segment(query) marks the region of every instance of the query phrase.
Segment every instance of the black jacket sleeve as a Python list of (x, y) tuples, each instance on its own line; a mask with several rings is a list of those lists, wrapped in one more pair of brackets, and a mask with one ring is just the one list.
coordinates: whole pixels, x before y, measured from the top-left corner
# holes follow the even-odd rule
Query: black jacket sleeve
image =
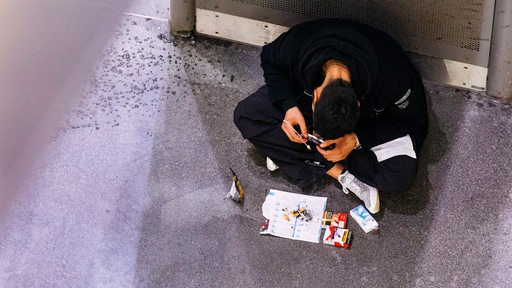
[(405, 82), (401, 85), (387, 87), (398, 87), (396, 92), (388, 90), (383, 93), (394, 93), (396, 97), (386, 97), (388, 103), (380, 103), (373, 107), (371, 116), (361, 118), (354, 131), (358, 137), (362, 145), (370, 148), (389, 141), (412, 133), (428, 122), (425, 96), (421, 80), (417, 76), (413, 76), (410, 83)]
[(290, 60), (286, 56), (287, 51), (283, 51), (281, 44), (287, 33), (284, 33), (274, 41), (264, 46), (260, 55), (261, 57), (261, 65), (265, 82), (268, 87), (270, 96), (273, 103), (280, 106), (285, 111), (294, 106), (297, 106), (296, 98), (298, 93), (295, 90), (289, 75), (290, 64), (286, 63)]

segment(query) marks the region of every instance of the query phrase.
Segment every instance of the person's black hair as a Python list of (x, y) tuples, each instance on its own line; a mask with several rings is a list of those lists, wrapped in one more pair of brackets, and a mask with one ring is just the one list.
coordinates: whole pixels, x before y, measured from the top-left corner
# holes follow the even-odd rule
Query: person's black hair
[(350, 132), (354, 129), (359, 118), (359, 110), (357, 97), (353, 88), (350, 83), (340, 79), (336, 79), (325, 86), (321, 94), (319, 99), (316, 103), (313, 115), (313, 122), (315, 132), (325, 139), (334, 139), (339, 138)]

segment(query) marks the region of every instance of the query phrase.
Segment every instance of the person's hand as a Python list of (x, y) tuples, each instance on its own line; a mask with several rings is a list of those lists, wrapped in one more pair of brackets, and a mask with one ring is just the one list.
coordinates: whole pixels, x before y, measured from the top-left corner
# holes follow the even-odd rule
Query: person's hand
[[(325, 140), (322, 144), (317, 146), (317, 149), (321, 155), (322, 154), (325, 159), (332, 162), (337, 162), (345, 159), (356, 146), (356, 139), (354, 133), (349, 133), (341, 137), (333, 140)], [(334, 146), (332, 149), (326, 150), (327, 146), (328, 147), (332, 145)]]
[[(292, 108), (288, 109), (286, 113), (281, 127), (287, 136), (292, 142), (301, 143), (306, 143), (307, 135), (308, 131), (306, 125), (305, 120), (302, 113), (297, 106)], [(294, 126), (298, 125), (300, 127), (300, 131), (296, 131), (302, 135), (302, 137), (296, 134), (294, 127)]]

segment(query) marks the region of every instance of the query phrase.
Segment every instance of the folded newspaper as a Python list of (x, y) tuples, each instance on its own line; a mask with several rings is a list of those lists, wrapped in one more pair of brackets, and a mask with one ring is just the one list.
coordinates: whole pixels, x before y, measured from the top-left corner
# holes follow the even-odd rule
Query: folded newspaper
[(326, 197), (313, 196), (298, 194), (271, 189), (268, 194), (262, 206), (262, 213), (266, 220), (265, 223), (260, 230), (260, 234), (267, 234), (279, 237), (310, 242), (319, 243), (322, 229), (322, 221), (326, 207), (327, 199)]

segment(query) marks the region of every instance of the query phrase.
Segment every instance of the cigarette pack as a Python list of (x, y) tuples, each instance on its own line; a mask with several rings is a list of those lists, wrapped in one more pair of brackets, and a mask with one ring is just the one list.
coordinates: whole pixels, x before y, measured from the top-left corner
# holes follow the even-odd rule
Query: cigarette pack
[(331, 226), (327, 228), (326, 229), (324, 235), (323, 242), (324, 244), (333, 245), (339, 247), (345, 248), (349, 248), (352, 237), (352, 232), (347, 229), (339, 228)]
[(350, 213), (351, 216), (366, 233), (368, 233), (374, 230), (378, 229), (378, 224), (377, 222), (371, 215), (363, 205), (359, 205), (351, 210)]
[(324, 211), (322, 222), (322, 228), (335, 227), (342, 228), (346, 228), (347, 220), (347, 214), (345, 213), (335, 213), (327, 211)]

